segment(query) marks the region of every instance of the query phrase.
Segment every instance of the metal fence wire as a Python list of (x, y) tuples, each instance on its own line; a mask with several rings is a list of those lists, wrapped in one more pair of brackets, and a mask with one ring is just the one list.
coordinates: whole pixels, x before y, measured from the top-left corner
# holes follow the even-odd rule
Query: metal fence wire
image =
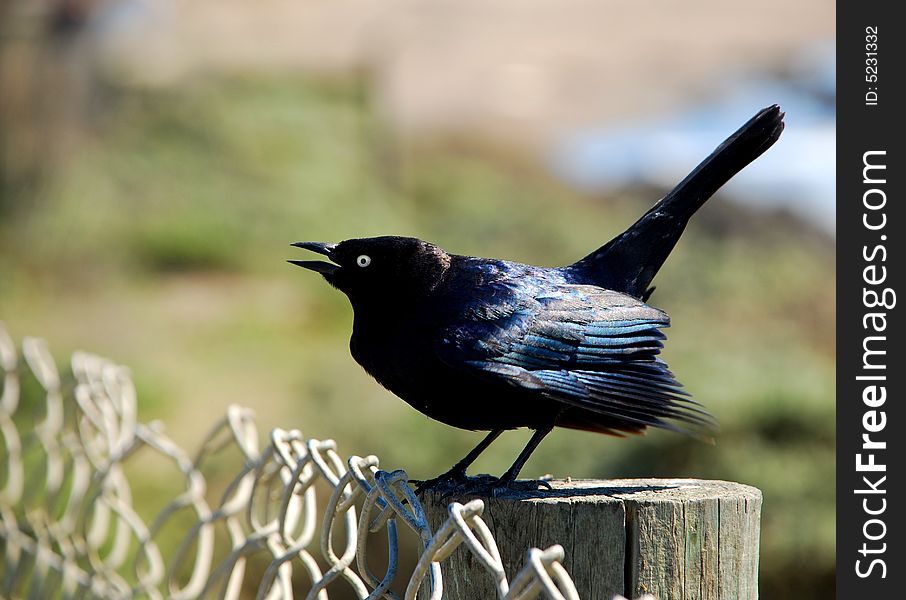
[[(494, 578), (499, 599), (522, 600), (543, 597), (559, 600), (578, 600), (576, 588), (562, 565), (563, 548), (529, 549), (525, 567), (508, 580), (495, 541), (482, 518), (484, 502), (450, 503), (446, 521), (433, 532), (403, 470), (381, 471), (377, 456), (339, 458), (334, 441), (305, 438), (298, 430), (274, 429), (262, 450), (252, 411), (234, 405), (212, 428), (193, 457), (167, 438), (158, 423), (141, 423), (136, 414), (136, 393), (127, 368), (94, 355), (77, 351), (70, 359), (73, 384), (64, 383), (43, 340), (23, 339), (21, 355), (0, 322), (0, 436), (0, 550), (3, 562), (0, 598), (238, 598), (255, 588), (257, 599), (293, 598), (302, 586), (308, 599), (326, 600), (340, 585), (351, 589), (357, 598), (399, 598), (389, 587), (396, 577), (408, 576), (405, 599), (443, 597), (442, 562), (462, 545), (485, 569), (469, 576)], [(149, 521), (133, 504), (133, 488), (142, 470), (126, 468), (146, 460), (135, 455), (151, 452), (170, 461), (181, 474), (184, 488)], [(210, 502), (206, 470), (213, 455), (231, 448), (239, 452), (242, 464), (215, 502)], [(412, 573), (399, 573), (399, 529), (417, 537), (421, 555)], [(382, 533), (386, 536), (385, 573), (374, 573), (368, 557), (369, 538)], [(19, 402), (29, 372), (40, 387), (37, 411)], [(175, 551), (164, 555), (159, 546), (160, 533), (169, 526), (183, 535)], [(330, 496), (323, 508), (318, 505), (318, 486)], [(267, 565), (263, 572), (246, 567), (262, 558)]]

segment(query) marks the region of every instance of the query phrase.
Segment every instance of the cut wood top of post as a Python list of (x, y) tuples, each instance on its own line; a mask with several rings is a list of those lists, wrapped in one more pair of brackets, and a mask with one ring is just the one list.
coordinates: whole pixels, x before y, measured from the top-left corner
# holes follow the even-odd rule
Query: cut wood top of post
[[(647, 479), (613, 479), (603, 480), (581, 479), (553, 480), (549, 482), (553, 490), (542, 489), (534, 491), (516, 490), (503, 491), (495, 495), (495, 499), (545, 503), (569, 502), (574, 503), (643, 502), (679, 502), (729, 498), (744, 500), (760, 501), (762, 494), (757, 488), (739, 483), (718, 480), (645, 478)], [(449, 500), (475, 497), (466, 493), (462, 498), (451, 498)]]

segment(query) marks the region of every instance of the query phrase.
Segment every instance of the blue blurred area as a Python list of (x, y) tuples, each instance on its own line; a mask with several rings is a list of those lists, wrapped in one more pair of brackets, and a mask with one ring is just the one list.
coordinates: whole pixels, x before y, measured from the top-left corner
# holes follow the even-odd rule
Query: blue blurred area
[(788, 210), (831, 234), (835, 233), (835, 46), (828, 44), (810, 48), (797, 57), (784, 75), (736, 74), (720, 83), (721, 93), (710, 102), (697, 102), (695, 107), (646, 119), (630, 120), (618, 125), (610, 124), (570, 134), (557, 144), (548, 160), (554, 173), (572, 186), (587, 192), (603, 192), (640, 184), (671, 188), (718, 144), (762, 107), (779, 102), (786, 113), (786, 129), (780, 141), (762, 157), (733, 179), (722, 192), (731, 199), (758, 208)]

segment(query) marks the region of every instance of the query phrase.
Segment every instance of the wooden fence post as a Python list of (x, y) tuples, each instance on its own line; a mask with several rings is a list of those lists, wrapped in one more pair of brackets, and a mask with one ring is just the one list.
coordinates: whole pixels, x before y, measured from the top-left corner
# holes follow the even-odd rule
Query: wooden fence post
[[(511, 579), (524, 563), (526, 550), (531, 547), (546, 548), (554, 544), (563, 545), (566, 557), (563, 564), (572, 577), (582, 600), (609, 600), (617, 593), (633, 599), (647, 592), (660, 600), (756, 600), (758, 596), (758, 572), (761, 492), (756, 488), (732, 482), (686, 479), (642, 479), (634, 480), (577, 480), (552, 482), (554, 491), (516, 492), (485, 499), (483, 518), (496, 538), (507, 576)], [(493, 580), (463, 545), (443, 564), (444, 600), (490, 600), (496, 598)], [(429, 490), (422, 499), (433, 529), (447, 518), (446, 505), (453, 500), (464, 502), (475, 496), (444, 498)]]

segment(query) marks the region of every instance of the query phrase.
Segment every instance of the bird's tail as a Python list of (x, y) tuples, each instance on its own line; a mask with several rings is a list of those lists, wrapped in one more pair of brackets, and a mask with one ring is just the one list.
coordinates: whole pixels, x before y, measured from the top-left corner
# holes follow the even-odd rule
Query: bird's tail
[(568, 268), (577, 280), (645, 299), (651, 282), (680, 237), (689, 219), (720, 187), (774, 144), (784, 129), (783, 114), (777, 104), (760, 111), (725, 141), (672, 190), (626, 231)]

